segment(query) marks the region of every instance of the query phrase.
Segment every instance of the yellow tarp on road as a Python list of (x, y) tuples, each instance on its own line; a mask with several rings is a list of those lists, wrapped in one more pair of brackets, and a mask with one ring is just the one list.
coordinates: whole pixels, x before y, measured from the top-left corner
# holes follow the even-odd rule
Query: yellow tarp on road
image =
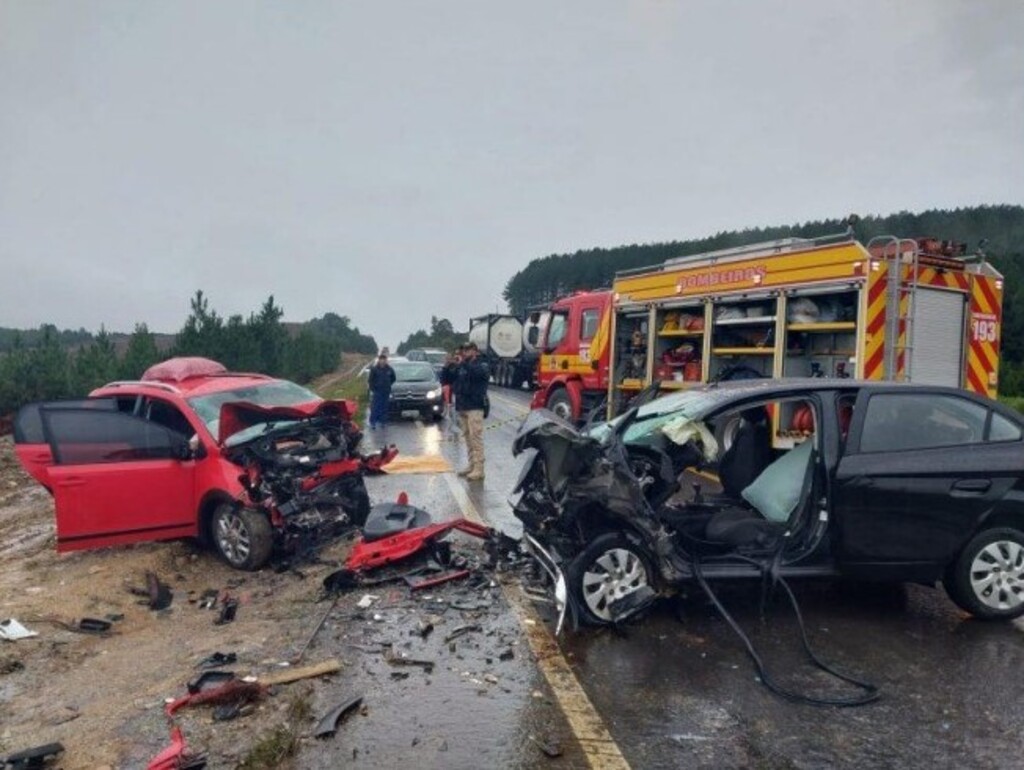
[(400, 456), (384, 467), (385, 471), (390, 474), (415, 474), (444, 473), (452, 471), (452, 466), (444, 457), (437, 455)]

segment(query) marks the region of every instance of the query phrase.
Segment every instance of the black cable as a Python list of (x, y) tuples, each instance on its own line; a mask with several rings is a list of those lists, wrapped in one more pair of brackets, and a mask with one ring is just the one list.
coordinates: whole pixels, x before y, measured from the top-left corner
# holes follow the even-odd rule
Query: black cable
[[(749, 638), (743, 631), (714, 593), (704, 577), (699, 556), (695, 555), (693, 561), (694, 574), (699, 584), (719, 613), (741, 640), (753, 662), (762, 683), (772, 692), (788, 700), (820, 706), (848, 707), (864, 705), (877, 700), (880, 694), (877, 687), (871, 684), (854, 678), (836, 670), (818, 658), (811, 649), (802, 617), (795, 596), (787, 583), (775, 570), (771, 570), (773, 582), (781, 585), (784, 589), (797, 618), (804, 650), (810, 659), (818, 668), (835, 677), (865, 691), (861, 696), (846, 698), (827, 698), (808, 695), (790, 690), (776, 683), (769, 675), (762, 661)], [(753, 564), (764, 570), (764, 565), (753, 559), (735, 554), (736, 558)]]

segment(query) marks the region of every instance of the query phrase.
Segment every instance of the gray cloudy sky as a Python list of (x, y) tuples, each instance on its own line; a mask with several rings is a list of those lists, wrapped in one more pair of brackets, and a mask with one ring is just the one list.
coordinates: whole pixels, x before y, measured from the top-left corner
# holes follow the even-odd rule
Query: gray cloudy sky
[(66, 325), (130, 330), (136, 320), (166, 332), (181, 326), (192, 291), (202, 287), (221, 314), (249, 313), (271, 292), (294, 321), (336, 310), (391, 346), (437, 313), (464, 327), (470, 315), (495, 309), (506, 280), (533, 257), (585, 247), (686, 238), (738, 227), (931, 207), (1024, 200), (1024, 2), (810, 1), (774, 2), (445, 1), (353, 2), (307, 0), (186, 2), (0, 0), (0, 261), (5, 287), (0, 326)]

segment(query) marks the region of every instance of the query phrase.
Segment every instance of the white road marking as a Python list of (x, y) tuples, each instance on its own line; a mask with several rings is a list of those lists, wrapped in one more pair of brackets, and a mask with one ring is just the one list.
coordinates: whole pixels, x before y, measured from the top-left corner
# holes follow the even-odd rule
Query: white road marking
[[(514, 591), (509, 585), (502, 583), (501, 588), (506, 599), (512, 607), (538, 664), (584, 753), (591, 768), (595, 770), (631, 770), (628, 763), (580, 684), (578, 679), (547, 627), (539, 618), (527, 599), (518, 591)], [(451, 473), (443, 476), (464, 517), (477, 523), (486, 524), (465, 490)]]

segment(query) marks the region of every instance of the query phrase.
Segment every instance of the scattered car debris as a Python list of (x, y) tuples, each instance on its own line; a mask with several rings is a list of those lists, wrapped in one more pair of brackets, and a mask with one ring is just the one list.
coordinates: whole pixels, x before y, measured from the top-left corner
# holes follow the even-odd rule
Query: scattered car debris
[(425, 640), (434, 629), (434, 624), (428, 620), (420, 620), (417, 624), (416, 628), (411, 632), (416, 634)]
[(213, 589), (206, 589), (201, 595), (198, 600), (198, 607), (201, 609), (212, 609), (216, 607), (220, 591)]
[(506, 662), (514, 659), (515, 655), (511, 647), (499, 653), (499, 661)]
[(465, 578), (471, 575), (471, 571), (467, 569), (450, 569), (425, 577), (416, 577), (411, 575), (407, 575), (403, 578), (412, 591), (416, 591), (436, 586), (445, 583)]
[(198, 668), (216, 668), (222, 666), (233, 664), (237, 662), (237, 654), (233, 652), (225, 653), (217, 651), (208, 656), (196, 664)]
[(356, 606), (362, 609), (368, 609), (374, 602), (378, 601), (379, 597), (375, 595), (369, 594), (364, 594), (356, 604)]
[(29, 749), (9, 754), (0, 761), (0, 767), (4, 770), (32, 770), (44, 767), (58, 757), (65, 750), (62, 744), (58, 742), (54, 742)]
[(168, 585), (162, 582), (154, 572), (148, 570), (145, 575), (146, 584), (144, 588), (131, 585), (125, 585), (128, 592), (134, 595), (146, 598), (149, 609), (157, 611), (166, 609), (171, 606), (173, 599), (173, 593)]
[(385, 659), (391, 666), (405, 666), (422, 668), (427, 674), (432, 673), (435, 666), (436, 665), (434, 661), (409, 658), (388, 650), (385, 654)]
[(314, 737), (319, 738), (323, 738), (333, 736), (337, 730), (338, 726), (345, 716), (361, 706), (364, 697), (360, 695), (352, 698), (338, 705), (329, 711), (319, 722), (314, 731)]
[(214, 705), (235, 703), (261, 699), (267, 694), (268, 685), (264, 683), (244, 681), (233, 676), (231, 679), (217, 686), (195, 692), (169, 702), (165, 707), (165, 712), (168, 717), (173, 717), (176, 712), (183, 708), (199, 705)]
[(111, 621), (94, 618), (83, 618), (78, 621), (78, 629), (84, 633), (97, 634), (103, 634), (108, 633), (111, 629)]
[(29, 629), (13, 618), (0, 620), (0, 639), (7, 641), (15, 641), (38, 636), (38, 633)]
[(469, 633), (478, 632), (482, 631), (481, 625), (477, 624), (468, 624), (454, 628), (445, 638), (445, 643), (449, 643)]
[(221, 604), (221, 609), (218, 617), (214, 622), (215, 625), (223, 625), (234, 621), (236, 616), (239, 603), (237, 599), (229, 596), (224, 599)]
[(312, 643), (335, 608), (339, 597), (335, 597), (321, 617), (310, 634), (307, 638), (294, 658), (292, 662), (297, 663), (301, 661), (307, 650)]
[(191, 753), (179, 727), (173, 726), (170, 731), (171, 743), (151, 760), (147, 766), (147, 770), (199, 770), (206, 767), (206, 759), (204, 755)]
[(199, 676), (192, 680), (187, 685), (187, 689), (190, 694), (194, 694), (205, 691), (211, 690), (237, 678), (234, 672), (218, 670), (212, 670), (204, 672)]
[[(463, 519), (456, 519), (401, 532), (393, 536), (371, 541), (361, 539), (354, 544), (345, 563), (345, 571), (357, 574), (402, 561), (436, 543), (441, 536), (455, 530), (483, 539), (491, 538), (492, 530), (479, 524)], [(325, 580), (325, 589), (331, 577)]]
[(262, 685), (270, 686), (289, 683), (300, 680), (335, 673), (341, 670), (341, 662), (336, 659), (330, 659), (314, 665), (294, 668), (258, 678)]

